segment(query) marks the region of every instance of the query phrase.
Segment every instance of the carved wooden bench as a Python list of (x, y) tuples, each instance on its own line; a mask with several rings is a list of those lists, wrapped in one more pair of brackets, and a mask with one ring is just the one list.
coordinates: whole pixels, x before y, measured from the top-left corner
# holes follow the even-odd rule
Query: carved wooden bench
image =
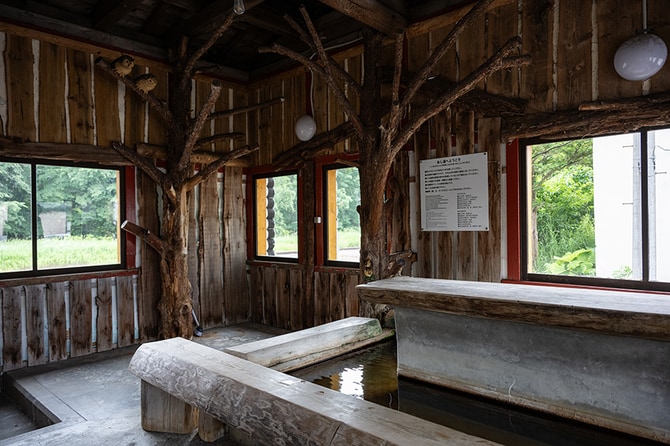
[(206, 441), (214, 441), (223, 436), (227, 426), (238, 433), (235, 439), (243, 438), (245, 443), (257, 445), (283, 444), (290, 445), (445, 445), (484, 445), (493, 443), (418, 418), (386, 407), (363, 401), (181, 338), (143, 344), (134, 355), (130, 363), (130, 371), (142, 380), (141, 411), (142, 426), (145, 430), (178, 433), (191, 433), (197, 425), (201, 438)]

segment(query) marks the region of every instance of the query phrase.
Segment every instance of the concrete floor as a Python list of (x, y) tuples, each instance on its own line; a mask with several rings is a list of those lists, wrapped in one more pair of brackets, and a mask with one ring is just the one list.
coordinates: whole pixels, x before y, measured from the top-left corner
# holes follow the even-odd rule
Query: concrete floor
[[(214, 443), (201, 442), (196, 432), (188, 435), (181, 435), (147, 432), (142, 429), (140, 423), (140, 380), (128, 371), (128, 365), (136, 347), (127, 348), (48, 365), (8, 372), (4, 375), (2, 391), (0, 395), (0, 446), (66, 445), (70, 446), (87, 445), (143, 446), (164, 445), (235, 445), (232, 441), (225, 438)], [(192, 340), (217, 349), (221, 349), (285, 333), (281, 330), (257, 324), (246, 323), (229, 327), (207, 330), (202, 337)], [(17, 411), (15, 406), (21, 398), (28, 402), (36, 417), (41, 413), (51, 413), (62, 422), (34, 430), (32, 422)], [(7, 403), (8, 395), (14, 400), (12, 405)]]

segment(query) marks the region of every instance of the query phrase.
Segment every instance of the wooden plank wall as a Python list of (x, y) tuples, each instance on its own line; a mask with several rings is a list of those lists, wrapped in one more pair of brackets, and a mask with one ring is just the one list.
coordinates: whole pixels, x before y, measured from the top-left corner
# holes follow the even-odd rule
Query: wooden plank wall
[[(41, 142), (90, 144), (108, 147), (114, 141), (121, 141), (132, 147), (135, 143), (165, 144), (167, 139), (164, 125), (157, 115), (121, 83), (95, 68), (94, 55), (21, 36), (0, 33), (0, 92), (6, 92), (7, 97), (0, 101), (0, 134)], [(94, 279), (61, 281), (32, 279), (6, 281), (13, 286), (0, 285), (1, 312), (0, 341), (2, 370), (67, 359), (157, 338), (159, 321), (157, 307), (161, 286), (157, 253), (139, 241), (136, 262), (140, 272), (130, 277), (121, 272)], [(189, 195), (190, 221), (189, 252), (195, 309), (205, 328), (249, 320), (249, 292), (246, 269), (246, 218), (244, 210), (243, 170), (239, 167), (228, 167)], [(162, 201), (154, 183), (138, 170), (135, 177), (138, 215), (128, 215), (128, 219), (154, 232), (159, 232)], [(254, 116), (237, 115), (228, 119), (218, 119), (202, 133), (206, 136), (218, 132), (244, 132), (258, 123)], [(251, 103), (244, 89), (225, 88), (215, 107), (216, 112)], [(167, 72), (155, 67), (137, 64), (131, 77), (150, 71), (158, 77), (159, 83), (153, 93), (162, 100), (167, 98)], [(241, 140), (219, 142), (210, 148), (214, 151), (226, 151), (255, 141), (255, 136)], [(211, 89), (207, 81), (194, 82), (195, 107), (201, 103)]]
[[(411, 272), (413, 276), (497, 282), (503, 277), (504, 191), (504, 147), (500, 138), (500, 120), (453, 108), (440, 114), (419, 130), (405, 151), (399, 153), (389, 177), (388, 195), (393, 204), (388, 225), (390, 251), (395, 252), (411, 249), (418, 254)], [(521, 53), (531, 55), (533, 63), (526, 67), (496, 73), (476, 87), (490, 93), (527, 99), (529, 113), (574, 109), (581, 103), (601, 99), (610, 99), (664, 91), (670, 88), (670, 76), (657, 76), (645, 83), (630, 83), (619, 78), (613, 70), (612, 60), (617, 47), (641, 28), (639, 3), (632, 0), (602, 0), (582, 3), (576, 0), (546, 1), (523, 0), (507, 2), (476, 20), (437, 66), (436, 73), (452, 81), (461, 80), (492, 55), (511, 37), (521, 35), (523, 43)], [(252, 264), (250, 271), (252, 316), (254, 320), (294, 329), (313, 325), (358, 312), (358, 301), (350, 294), (348, 282), (357, 280), (355, 270), (338, 271), (315, 267), (313, 258), (305, 257), (302, 265)], [(489, 207), (490, 229), (482, 232), (420, 232), (420, 199), (417, 174), (420, 160), (486, 151), (488, 155)], [(257, 101), (267, 100), (283, 92), (286, 101), (254, 115), (258, 122), (257, 137), (262, 149), (254, 156), (254, 166), (270, 165), (274, 157), (296, 144), (292, 125), (300, 115), (312, 110), (319, 131), (331, 129), (345, 118), (321, 79), (302, 69), (264, 81), (254, 89)], [(446, 15), (430, 19), (431, 25), (412, 28), (406, 43), (406, 67), (416, 71), (453, 27), (453, 19)], [(655, 33), (670, 42), (670, 24), (662, 19), (663, 1), (650, 0), (649, 19)], [(351, 51), (338, 57), (349, 72), (360, 73), (361, 56)], [(329, 153), (356, 152), (355, 143), (348, 141), (337, 145)], [(314, 234), (304, 233), (308, 253), (313, 252)], [(303, 175), (313, 175), (313, 162), (303, 168)], [(304, 202), (310, 204), (313, 197), (306, 188)], [(313, 214), (306, 213), (303, 218), (309, 228)]]
[(0, 288), (0, 344), (3, 348), (0, 363), (3, 372), (26, 366), (38, 365), (110, 350), (131, 345), (138, 342), (135, 333), (135, 296), (133, 283), (138, 279), (136, 275), (108, 276), (66, 281), (55, 281), (37, 284), (5, 286)]

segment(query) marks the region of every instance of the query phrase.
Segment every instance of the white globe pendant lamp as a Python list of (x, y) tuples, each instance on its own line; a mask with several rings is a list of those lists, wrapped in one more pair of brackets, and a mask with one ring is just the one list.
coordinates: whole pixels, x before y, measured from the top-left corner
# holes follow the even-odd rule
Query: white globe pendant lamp
[(643, 81), (648, 79), (657, 73), (662, 68), (666, 61), (668, 53), (666, 44), (661, 38), (648, 32), (647, 27), (647, 19), (646, 0), (643, 1), (643, 24), (644, 28), (641, 34), (635, 36), (625, 41), (618, 49), (615, 54), (614, 61), (615, 70), (622, 78), (632, 81)]
[(295, 126), (295, 131), (297, 138), (301, 141), (308, 141), (315, 135), (316, 131), (316, 123), (312, 116), (308, 115), (303, 115), (296, 121)]

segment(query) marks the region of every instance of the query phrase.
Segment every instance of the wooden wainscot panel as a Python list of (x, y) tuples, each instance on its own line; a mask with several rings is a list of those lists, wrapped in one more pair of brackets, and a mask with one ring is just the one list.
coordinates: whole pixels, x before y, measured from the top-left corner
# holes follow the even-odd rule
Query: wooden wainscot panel
[(66, 302), (65, 304), (67, 284), (66, 282), (53, 282), (47, 284), (47, 288), (46, 292), (47, 296), (48, 328), (49, 361), (55, 362), (68, 358), (67, 345)]
[(48, 361), (48, 352), (45, 320), (47, 316), (46, 293), (46, 285), (31, 285), (26, 287), (26, 310), (25, 308), (28, 360), (28, 366), (43, 364)]
[(2, 302), (2, 335), (3, 345), (2, 358), (3, 366), (2, 371), (5, 372), (22, 366), (22, 344), (21, 335), (23, 322), (21, 318), (21, 310), (22, 302), (25, 298), (25, 288), (21, 286), (1, 288)]
[(112, 289), (115, 284), (115, 278), (109, 277), (97, 279), (97, 294), (95, 297), (95, 304), (97, 308), (96, 327), (96, 347), (97, 351), (106, 351), (114, 348), (113, 337), (113, 303), (112, 301), (113, 293)]
[(284, 268), (277, 268), (276, 273), (276, 281), (277, 311), (277, 322), (279, 327), (287, 329), (291, 328), (291, 307), (290, 271)]
[(72, 358), (92, 353), (92, 343), (91, 339), (92, 331), (92, 292), (93, 282), (89, 279), (70, 281), (70, 325), (71, 341), (70, 354)]
[(118, 329), (117, 342), (119, 348), (134, 344), (134, 324), (135, 304), (133, 288), (133, 282), (136, 276), (118, 276), (116, 280), (118, 315)]

